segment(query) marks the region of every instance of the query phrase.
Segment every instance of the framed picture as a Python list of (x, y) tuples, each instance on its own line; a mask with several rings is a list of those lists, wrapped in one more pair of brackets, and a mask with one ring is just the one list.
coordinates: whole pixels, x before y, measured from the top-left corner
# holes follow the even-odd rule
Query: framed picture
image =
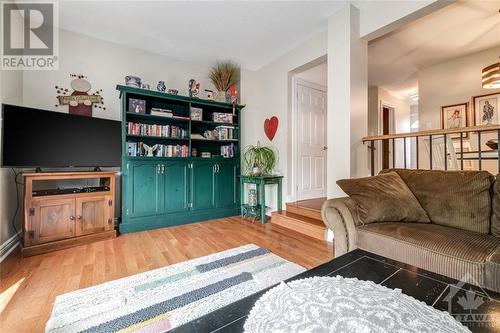
[(146, 110), (146, 102), (147, 101), (138, 99), (130, 98), (129, 101), (129, 105), (128, 112), (133, 113), (140, 113), (144, 114)]
[(493, 93), (484, 95), (474, 96), (472, 101), (474, 120), (474, 125), (478, 126), (483, 125), (499, 124), (500, 122), (499, 114), (500, 100), (500, 92), (496, 92), (498, 93)]
[[(468, 107), (469, 103), (461, 103), (459, 104), (449, 105), (441, 107), (441, 129), (456, 129), (470, 126), (469, 125), (468, 117)], [(452, 134), (449, 136), (453, 139), (460, 139), (460, 134), (456, 134)], [(463, 138), (468, 138), (469, 134), (468, 132), (463, 135)]]

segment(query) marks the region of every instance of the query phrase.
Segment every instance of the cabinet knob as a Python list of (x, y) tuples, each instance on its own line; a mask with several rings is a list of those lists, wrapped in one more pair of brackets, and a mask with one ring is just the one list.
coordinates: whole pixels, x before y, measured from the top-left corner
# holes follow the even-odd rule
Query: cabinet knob
[(75, 217), (71, 215), (69, 218), (70, 220), (74, 220), (75, 218)]
[(81, 215), (77, 215), (77, 217), (75, 217), (79, 220), (83, 218), (82, 217)]

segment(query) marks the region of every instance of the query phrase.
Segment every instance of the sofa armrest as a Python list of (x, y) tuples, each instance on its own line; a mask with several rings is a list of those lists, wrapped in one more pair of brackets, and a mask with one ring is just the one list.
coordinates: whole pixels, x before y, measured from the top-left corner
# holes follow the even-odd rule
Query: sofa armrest
[(356, 216), (351, 213), (355, 211), (355, 204), (348, 196), (343, 198), (330, 199), (323, 203), (321, 212), (323, 220), (326, 226), (332, 230), (334, 235), (335, 251), (335, 257), (337, 257), (353, 250), (357, 248), (356, 243), (356, 227), (359, 223)]

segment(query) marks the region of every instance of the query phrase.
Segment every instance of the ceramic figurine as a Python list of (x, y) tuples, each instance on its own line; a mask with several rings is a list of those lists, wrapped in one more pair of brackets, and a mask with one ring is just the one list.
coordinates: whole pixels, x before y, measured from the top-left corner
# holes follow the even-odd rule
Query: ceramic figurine
[(214, 98), (214, 92), (212, 90), (206, 89), (205, 90), (205, 98), (211, 100), (215, 99)]
[(189, 97), (191, 97), (198, 98), (200, 86), (200, 83), (193, 79), (189, 80)]
[(168, 89), (167, 93), (170, 94), (174, 95), (178, 95), (178, 90), (176, 89)]
[(161, 92), (165, 92), (166, 90), (165, 82), (163, 81), (159, 81), (157, 86), (157, 90)]
[(145, 151), (147, 157), (152, 157), (154, 156), (153, 153), (158, 147), (158, 145), (156, 144), (152, 146), (148, 146), (147, 144), (143, 144), (143, 147)]
[(142, 85), (142, 89), (145, 89), (150, 90), (150, 85), (148, 84), (143, 83)]
[(127, 86), (129, 86), (139, 88), (141, 87), (141, 80), (139, 77), (133, 76), (126, 76), (125, 78), (125, 82)]

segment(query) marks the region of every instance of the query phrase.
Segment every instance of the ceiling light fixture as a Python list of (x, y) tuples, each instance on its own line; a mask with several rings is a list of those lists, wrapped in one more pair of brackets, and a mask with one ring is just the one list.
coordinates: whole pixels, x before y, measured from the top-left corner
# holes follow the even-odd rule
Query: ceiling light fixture
[(500, 61), (498, 61), (498, 62), (484, 68), (483, 67), (482, 74), (482, 87), (486, 89), (496, 89), (500, 88)]

